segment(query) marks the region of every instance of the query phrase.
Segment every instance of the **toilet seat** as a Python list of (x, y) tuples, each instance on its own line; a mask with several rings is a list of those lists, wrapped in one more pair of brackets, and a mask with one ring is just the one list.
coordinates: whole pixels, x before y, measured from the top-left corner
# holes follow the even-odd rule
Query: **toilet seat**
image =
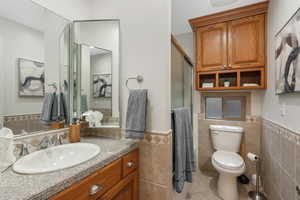
[(223, 151), (218, 151), (213, 154), (212, 159), (214, 162), (216, 164), (222, 168), (231, 170), (235, 170), (243, 168), (245, 164), (243, 158), (238, 154), (233, 152)]

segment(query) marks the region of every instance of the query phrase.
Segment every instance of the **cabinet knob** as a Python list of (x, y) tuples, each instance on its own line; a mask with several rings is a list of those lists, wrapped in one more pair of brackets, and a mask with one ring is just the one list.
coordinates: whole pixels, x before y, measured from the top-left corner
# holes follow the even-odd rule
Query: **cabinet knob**
[(134, 162), (128, 162), (127, 165), (129, 168), (133, 167), (134, 166)]
[(90, 195), (94, 195), (103, 189), (104, 188), (100, 185), (96, 184), (97, 185), (93, 185), (90, 190)]

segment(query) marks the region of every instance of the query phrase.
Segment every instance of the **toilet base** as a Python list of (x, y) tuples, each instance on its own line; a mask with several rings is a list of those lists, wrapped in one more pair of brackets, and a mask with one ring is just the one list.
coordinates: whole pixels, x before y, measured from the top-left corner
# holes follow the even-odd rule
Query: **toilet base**
[(253, 200), (267, 200), (267, 199), (263, 193), (259, 192), (258, 193), (255, 191), (250, 191), (248, 194), (249, 197)]
[(218, 188), (217, 190), (220, 197), (224, 200), (239, 200), (239, 197), (237, 183), (237, 177), (232, 175), (233, 174), (221, 173), (219, 175), (218, 184)]

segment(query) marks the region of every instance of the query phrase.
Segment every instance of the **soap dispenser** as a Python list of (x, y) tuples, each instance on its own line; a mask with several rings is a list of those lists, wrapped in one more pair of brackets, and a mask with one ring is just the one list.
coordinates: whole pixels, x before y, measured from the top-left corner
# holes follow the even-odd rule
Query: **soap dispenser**
[(78, 120), (75, 118), (74, 117), (72, 125), (70, 125), (69, 140), (72, 143), (80, 142), (80, 126), (81, 128), (79, 121), (80, 120)]

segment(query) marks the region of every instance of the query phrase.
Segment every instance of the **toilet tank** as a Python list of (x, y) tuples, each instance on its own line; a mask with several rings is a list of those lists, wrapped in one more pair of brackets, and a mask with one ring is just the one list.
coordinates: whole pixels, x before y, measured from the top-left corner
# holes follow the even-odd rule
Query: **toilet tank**
[(212, 140), (212, 143), (215, 150), (220, 150), (232, 152), (239, 152), (241, 143), (242, 137), (244, 130), (242, 127), (234, 126), (213, 125), (212, 125), (209, 126)]

